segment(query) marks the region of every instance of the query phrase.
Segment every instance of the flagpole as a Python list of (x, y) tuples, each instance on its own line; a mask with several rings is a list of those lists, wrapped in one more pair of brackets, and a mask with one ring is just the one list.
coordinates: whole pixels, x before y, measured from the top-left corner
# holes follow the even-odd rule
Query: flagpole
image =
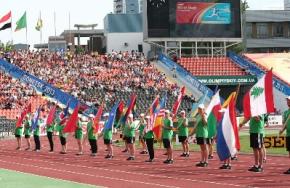
[[(28, 34), (27, 29), (27, 21), (26, 22), (26, 39), (27, 51), (29, 50), (28, 40), (27, 37), (27, 32)], [(26, 18), (27, 19), (27, 14), (25, 10)]]
[[(40, 45), (42, 42), (42, 25), (40, 28)], [(41, 21), (42, 22), (41, 15), (41, 10), (40, 13), (39, 17), (40, 23)], [(42, 24), (42, 23), (41, 23), (41, 24)]]
[(10, 27), (11, 31), (11, 45), (13, 45), (13, 35), (12, 22), (12, 12), (11, 15), (11, 29)]

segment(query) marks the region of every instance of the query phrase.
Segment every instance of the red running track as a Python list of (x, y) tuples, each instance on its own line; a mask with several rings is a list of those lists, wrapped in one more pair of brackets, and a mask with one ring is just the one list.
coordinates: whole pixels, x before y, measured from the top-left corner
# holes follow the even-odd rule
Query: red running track
[[(224, 187), (276, 187), (290, 187), (290, 176), (282, 173), (290, 167), (290, 160), (286, 157), (278, 157), (268, 156), (267, 162), (264, 167), (265, 169), (263, 173), (255, 173), (247, 171), (248, 167), (253, 164), (253, 159), (252, 155), (240, 155), (238, 161), (234, 161), (232, 170), (219, 170), (220, 163), (215, 156), (207, 168), (199, 168), (194, 166), (199, 160), (199, 152), (192, 152), (190, 158), (183, 158), (179, 157), (181, 151), (175, 151), (174, 164), (168, 165), (162, 163), (165, 158), (162, 154), (164, 150), (156, 150), (156, 160), (152, 163), (144, 163), (148, 156), (137, 154), (135, 161), (126, 161), (128, 154), (120, 152), (123, 148), (114, 147), (115, 158), (111, 160), (104, 159), (105, 154), (103, 141), (99, 139), (99, 154), (95, 157), (89, 157), (89, 146), (85, 145), (85, 154), (82, 156), (76, 156), (77, 148), (75, 139), (69, 139), (68, 146), (68, 154), (64, 155), (59, 154), (59, 140), (55, 136), (56, 153), (48, 153), (48, 143), (46, 138), (42, 138), (42, 148), (41, 152), (25, 151), (16, 151), (16, 140), (4, 140), (0, 141), (0, 168), (8, 169), (61, 179), (77, 182), (107, 187), (126, 187), (131, 188), (164, 187), (168, 188), (187, 187), (217, 188)], [(22, 144), (25, 145), (25, 139)]]

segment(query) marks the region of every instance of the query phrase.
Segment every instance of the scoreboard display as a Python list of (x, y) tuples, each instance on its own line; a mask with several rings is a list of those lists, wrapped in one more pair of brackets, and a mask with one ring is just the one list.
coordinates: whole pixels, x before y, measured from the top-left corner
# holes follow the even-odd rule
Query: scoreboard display
[(146, 11), (147, 27), (146, 36), (149, 38), (219, 38), (241, 38), (241, 19), (240, 0), (165, 0), (147, 0), (147, 11)]

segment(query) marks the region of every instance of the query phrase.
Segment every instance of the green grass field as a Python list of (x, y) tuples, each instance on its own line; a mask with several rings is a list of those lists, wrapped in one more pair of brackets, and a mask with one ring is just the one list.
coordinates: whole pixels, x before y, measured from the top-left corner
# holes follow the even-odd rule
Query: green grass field
[(40, 176), (25, 173), (8, 170), (4, 169), (0, 169), (0, 187), (3, 188), (37, 188), (67, 188), (91, 188), (96, 187), (96, 186), (77, 183), (56, 179)]
[[(249, 134), (247, 130), (244, 130), (240, 132), (240, 135), (241, 153), (252, 153), (252, 148), (250, 148), (249, 138)], [(267, 154), (276, 155), (288, 155), (288, 153), (286, 150), (286, 148), (267, 148)], [(266, 132), (266, 136), (277, 136), (277, 130), (267, 130)], [(190, 151), (200, 151), (200, 149), (198, 145), (196, 144), (190, 144)], [(174, 150), (182, 150), (182, 146), (180, 144), (176, 144), (174, 141), (174, 147), (173, 145)], [(163, 147), (162, 143), (155, 143), (154, 147), (158, 149)], [(115, 144), (116, 146), (120, 146), (122, 147), (124, 146), (124, 142), (120, 142)], [(141, 149), (140, 148), (139, 143), (137, 140), (137, 148)], [(214, 145), (214, 149), (215, 151), (215, 147)]]

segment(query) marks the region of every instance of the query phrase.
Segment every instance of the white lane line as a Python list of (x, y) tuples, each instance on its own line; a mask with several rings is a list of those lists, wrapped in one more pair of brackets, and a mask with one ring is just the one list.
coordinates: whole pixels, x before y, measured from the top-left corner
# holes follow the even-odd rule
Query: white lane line
[[(33, 159), (22, 157), (22, 159), (27, 160), (29, 160), (35, 162), (43, 162), (56, 165), (56, 163), (62, 165), (64, 165), (72, 167), (80, 167), (89, 169), (100, 170), (108, 171), (113, 172), (123, 173), (135, 175), (147, 176), (152, 177), (156, 177), (156, 175), (141, 173), (131, 172), (120, 170), (115, 170), (97, 167), (92, 167), (80, 165), (70, 164), (58, 162), (42, 160), (37, 159)], [(188, 181), (199, 183), (206, 183), (220, 185), (229, 186), (242, 187), (246, 187), (246, 186), (234, 184), (226, 183), (222, 183), (204, 180), (198, 180), (182, 178), (175, 178), (170, 176), (158, 175), (158, 177), (169, 179), (179, 180)], [(161, 169), (157, 168), (159, 169), (155, 169), (156, 170), (161, 170), (167, 172), (174, 172), (171, 170)], [(186, 173), (189, 174), (193, 174), (193, 173), (185, 171), (182, 172)], [(103, 164), (110, 164), (108, 163), (102, 162), (98, 162), (98, 163)], [(145, 167), (137, 166), (133, 166), (139, 168), (143, 168)], [(64, 159), (72, 159), (70, 158), (61, 158)], [(182, 171), (174, 171), (176, 172), (180, 172)], [(151, 170), (152, 170), (152, 168), (150, 168)], [(87, 161), (89, 160), (84, 160)], [(112, 164), (114, 163), (109, 163)], [(84, 161), (83, 159), (82, 161)], [(130, 166), (132, 166), (131, 164)], [(154, 169), (153, 167), (153, 171)], [(212, 175), (214, 175), (213, 173)]]
[(5, 160), (0, 160), (0, 162), (7, 164), (18, 165), (18, 166), (31, 167), (41, 169), (48, 170), (65, 173), (69, 173), (78, 175), (87, 176), (98, 178), (100, 178), (112, 180), (127, 182), (131, 183), (135, 183), (147, 185), (154, 186), (162, 187), (173, 188), (178, 188), (180, 187), (173, 186), (169, 186), (161, 184), (152, 183), (139, 181), (133, 180), (124, 179), (120, 178), (116, 178), (112, 177), (104, 176), (90, 174), (77, 172), (73, 171), (63, 170), (47, 167), (43, 167), (35, 165), (31, 165), (14, 162), (4, 161)]

